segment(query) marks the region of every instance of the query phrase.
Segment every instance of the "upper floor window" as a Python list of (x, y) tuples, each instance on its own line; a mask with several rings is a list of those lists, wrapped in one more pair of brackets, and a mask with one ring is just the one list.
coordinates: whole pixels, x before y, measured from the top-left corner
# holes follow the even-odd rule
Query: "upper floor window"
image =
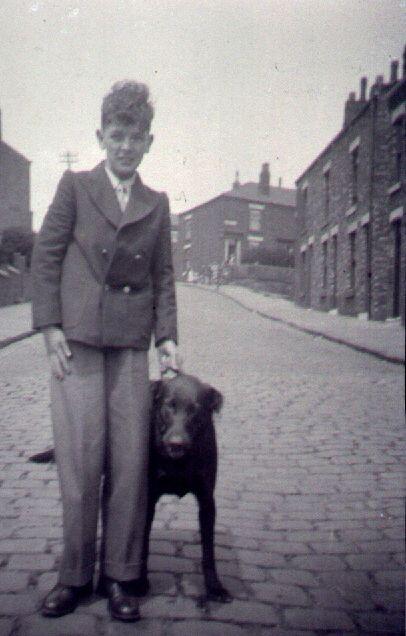
[(330, 204), (330, 171), (329, 169), (324, 171), (324, 213), (326, 218), (328, 218), (329, 214)]
[(171, 229), (171, 235), (172, 241), (174, 244), (178, 242), (178, 230)]
[(349, 270), (349, 279), (350, 289), (353, 290), (355, 289), (356, 277), (356, 231), (349, 233), (349, 264), (350, 265)]
[(191, 238), (192, 233), (191, 218), (187, 218), (186, 220), (185, 218), (185, 223), (184, 230), (185, 240), (190, 240)]
[(355, 205), (358, 201), (358, 192), (359, 170), (359, 146), (357, 146), (352, 149), (351, 154), (351, 196), (352, 204)]
[(395, 122), (395, 178), (396, 182), (400, 182), (402, 177), (402, 167), (405, 161), (406, 132), (406, 121), (403, 117)]
[(261, 219), (262, 211), (258, 209), (250, 209), (249, 212), (249, 230), (255, 232), (260, 232), (261, 230)]

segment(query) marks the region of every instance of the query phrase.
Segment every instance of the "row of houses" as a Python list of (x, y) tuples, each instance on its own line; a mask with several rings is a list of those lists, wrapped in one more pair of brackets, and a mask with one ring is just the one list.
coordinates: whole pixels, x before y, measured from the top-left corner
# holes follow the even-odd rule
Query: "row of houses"
[(175, 268), (178, 277), (203, 274), (211, 264), (240, 263), (251, 248), (260, 245), (272, 251), (295, 252), (295, 273), (294, 300), (300, 305), (330, 312), (378, 320), (405, 317), (405, 223), (406, 163), (405, 156), (406, 134), (406, 48), (400, 76), (398, 61), (392, 61), (388, 82), (378, 75), (367, 96), (367, 77), (361, 79), (359, 96), (351, 92), (345, 104), (342, 128), (296, 181), (296, 190), (272, 185), (270, 179), (269, 164), (263, 164), (257, 183), (240, 184), (238, 175), (231, 189), (175, 217), (172, 231)]
[(12, 227), (18, 227), (24, 230), (31, 231), (32, 227), (32, 214), (30, 208), (30, 162), (27, 158), (4, 141), (2, 137), (2, 129), (1, 110), (0, 112), (0, 236), (5, 229)]

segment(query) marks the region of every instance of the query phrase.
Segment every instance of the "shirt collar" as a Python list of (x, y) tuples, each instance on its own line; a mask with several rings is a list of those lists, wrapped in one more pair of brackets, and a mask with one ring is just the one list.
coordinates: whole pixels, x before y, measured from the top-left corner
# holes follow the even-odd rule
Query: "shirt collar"
[(137, 173), (135, 173), (128, 179), (124, 180), (120, 180), (110, 169), (107, 165), (108, 164), (104, 164), (104, 167), (107, 174), (113, 187), (115, 190), (120, 186), (126, 186), (130, 189), (132, 188), (131, 187), (134, 183), (136, 179)]

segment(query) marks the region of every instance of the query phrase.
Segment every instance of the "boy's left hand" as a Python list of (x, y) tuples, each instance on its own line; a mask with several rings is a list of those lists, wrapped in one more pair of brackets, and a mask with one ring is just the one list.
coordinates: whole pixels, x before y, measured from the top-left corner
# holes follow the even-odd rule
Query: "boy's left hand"
[(159, 345), (158, 350), (158, 357), (160, 372), (162, 376), (166, 371), (173, 370), (180, 370), (180, 358), (178, 352), (176, 343), (172, 340), (165, 340)]

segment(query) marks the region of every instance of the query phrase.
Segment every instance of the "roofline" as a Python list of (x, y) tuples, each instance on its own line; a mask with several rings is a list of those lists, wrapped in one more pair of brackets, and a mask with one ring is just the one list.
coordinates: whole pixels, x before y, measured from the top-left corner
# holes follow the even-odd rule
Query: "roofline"
[(333, 145), (341, 139), (349, 130), (358, 119), (369, 109), (372, 100), (368, 100), (368, 101), (365, 105), (349, 123), (339, 131), (308, 166), (295, 181), (297, 187), (300, 180), (302, 180), (321, 158), (326, 153), (330, 150)]
[[(341, 129), (301, 174), (295, 181), (296, 186), (298, 187), (298, 182), (304, 178), (306, 174), (310, 171), (323, 155), (344, 135), (361, 116), (363, 116), (370, 106), (375, 96), (372, 96), (348, 124)], [(406, 80), (404, 79), (398, 81), (390, 88), (385, 92), (378, 95), (379, 97), (383, 96), (385, 99), (389, 99), (402, 85)]]
[(186, 210), (177, 214), (178, 217), (181, 216), (188, 214), (203, 206), (216, 200), (220, 198), (225, 193), (222, 193), (204, 202)]
[(32, 162), (20, 152), (11, 146), (6, 142), (4, 140), (0, 139), (0, 146), (1, 144), (5, 146), (9, 149), (13, 151), (14, 153), (20, 157), (26, 162), (29, 164), (33, 163)]
[[(292, 204), (280, 203), (276, 203), (272, 201), (263, 201), (263, 200), (250, 197), (241, 197), (233, 195), (231, 191), (227, 191), (219, 194), (204, 202), (186, 210), (175, 215), (179, 217), (191, 213), (204, 206), (217, 200), (222, 197), (246, 201), (250, 201), (270, 205), (276, 205), (292, 209), (296, 207), (296, 203)], [(296, 188), (281, 188), (287, 191), (296, 193)]]
[[(227, 193), (223, 193), (223, 195), (228, 197), (228, 198), (246, 201), (250, 201), (255, 202), (260, 204), (271, 205), (275, 205), (290, 208), (295, 208), (297, 204), (281, 203), (277, 203), (273, 201), (265, 201), (261, 199), (257, 199), (250, 197), (240, 197)], [(296, 193), (297, 189), (288, 189), (292, 192)], [(285, 190), (287, 190), (286, 187)]]

